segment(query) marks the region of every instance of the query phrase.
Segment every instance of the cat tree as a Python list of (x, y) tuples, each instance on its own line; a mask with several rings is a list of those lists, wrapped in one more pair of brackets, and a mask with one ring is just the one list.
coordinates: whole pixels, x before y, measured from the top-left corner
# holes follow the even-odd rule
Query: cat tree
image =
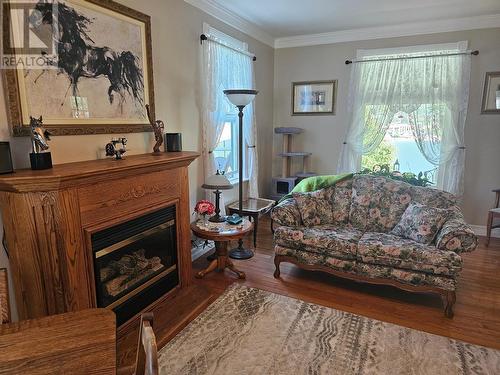
[[(315, 176), (317, 173), (308, 172), (308, 167), (312, 153), (308, 152), (292, 151), (292, 136), (297, 135), (303, 132), (303, 128), (291, 127), (279, 127), (275, 129), (275, 133), (283, 135), (282, 152), (276, 156), (282, 157), (282, 171), (281, 176), (272, 178), (272, 198), (278, 200), (291, 191), (298, 182), (308, 177)], [(302, 158), (302, 171), (292, 175), (291, 173), (292, 158)]]

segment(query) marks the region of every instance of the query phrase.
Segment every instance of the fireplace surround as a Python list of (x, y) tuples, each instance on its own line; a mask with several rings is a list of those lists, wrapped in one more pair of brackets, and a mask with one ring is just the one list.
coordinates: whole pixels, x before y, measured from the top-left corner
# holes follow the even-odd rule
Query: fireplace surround
[(27, 319), (95, 307), (111, 308), (116, 312), (119, 326), (123, 326), (162, 299), (169, 298), (192, 284), (188, 175), (187, 166), (200, 155), (191, 151), (154, 156), (150, 154), (131, 156), (121, 161), (101, 160), (55, 165), (53, 169), (42, 171), (23, 170), (0, 176), (0, 208), (3, 218), (19, 318)]

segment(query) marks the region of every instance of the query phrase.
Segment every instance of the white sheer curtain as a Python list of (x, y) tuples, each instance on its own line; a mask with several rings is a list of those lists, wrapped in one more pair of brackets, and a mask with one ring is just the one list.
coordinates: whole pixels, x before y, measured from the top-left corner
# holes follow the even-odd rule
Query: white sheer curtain
[[(230, 88), (253, 89), (253, 67), (251, 57), (234, 50), (214, 40), (208, 39), (203, 42), (202, 72), (203, 76), (202, 95), (203, 104), (202, 113), (202, 131), (204, 171), (205, 178), (215, 174), (217, 167), (215, 163), (214, 151), (220, 141), (227, 115), (232, 113), (236, 113), (237, 109), (229, 102), (223, 91)], [(245, 165), (252, 168), (246, 171), (245, 175), (250, 177), (250, 181), (257, 180), (256, 132), (254, 110), (253, 104), (245, 107), (244, 126), (244, 143), (248, 146), (247, 159)], [(249, 186), (250, 195), (259, 195), (252, 181)], [(212, 201), (214, 200), (212, 192), (207, 192), (206, 198)], [(224, 204), (223, 195), (221, 195), (221, 209), (224, 210)]]
[(444, 55), (445, 53), (460, 52), (448, 50), (424, 54), (420, 53), (418, 58), (383, 60), (383, 57), (377, 56), (378, 61), (370, 61), (353, 64), (348, 107), (351, 114), (350, 125), (346, 135), (338, 167), (338, 172), (351, 172), (360, 170), (362, 156), (371, 152), (380, 145), (395, 114), (400, 111), (408, 114), (413, 133), (420, 151), (428, 161), (439, 167), (437, 183), (438, 187), (459, 195), (463, 194), (463, 180), (465, 153), (464, 138), (464, 128), (468, 105), (471, 58), (470, 54)]

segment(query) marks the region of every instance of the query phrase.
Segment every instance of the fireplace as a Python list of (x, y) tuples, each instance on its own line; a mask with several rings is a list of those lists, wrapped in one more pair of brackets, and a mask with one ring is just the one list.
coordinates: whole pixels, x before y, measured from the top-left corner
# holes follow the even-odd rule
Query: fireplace
[(170, 206), (165, 208), (91, 234), (91, 239), (94, 264), (95, 288), (98, 307), (105, 307), (115, 310), (118, 325), (121, 325), (179, 284), (177, 253), (176, 218), (175, 206)]

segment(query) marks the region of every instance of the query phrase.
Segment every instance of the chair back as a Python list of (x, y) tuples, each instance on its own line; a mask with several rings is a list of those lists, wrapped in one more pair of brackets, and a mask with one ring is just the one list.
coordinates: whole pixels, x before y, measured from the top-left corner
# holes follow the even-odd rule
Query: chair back
[(136, 358), (135, 375), (158, 375), (159, 368), (158, 365), (158, 355), (156, 339), (153, 329), (153, 313), (143, 313), (141, 317)]
[(0, 271), (0, 324), (7, 323), (11, 322), (10, 311), (9, 300), (8, 281), (7, 270), (3, 267)]

